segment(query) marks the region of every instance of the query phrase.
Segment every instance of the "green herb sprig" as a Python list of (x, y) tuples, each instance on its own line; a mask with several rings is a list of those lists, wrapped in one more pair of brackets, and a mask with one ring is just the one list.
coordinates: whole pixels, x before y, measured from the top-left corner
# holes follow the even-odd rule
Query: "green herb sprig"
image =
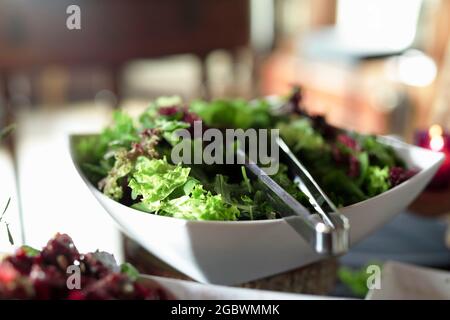
[(11, 232), (9, 227), (9, 223), (5, 221), (4, 222), (4, 217), (7, 210), (10, 204), (11, 200), (11, 198), (9, 198), (5, 207), (0, 217), (0, 223), (2, 223), (5, 225), (7, 232), (9, 244), (14, 245), (14, 240)]
[[(11, 198), (9, 198), (0, 218), (0, 223), (4, 224), (7, 231), (8, 239), (9, 243), (14, 246), (14, 240), (12, 234), (10, 230), (9, 223), (4, 220), (4, 217), (7, 210), (10, 204), (11, 200)], [(1, 140), (7, 137), (15, 128), (15, 124), (11, 124), (3, 128), (0, 132), (0, 140)]]

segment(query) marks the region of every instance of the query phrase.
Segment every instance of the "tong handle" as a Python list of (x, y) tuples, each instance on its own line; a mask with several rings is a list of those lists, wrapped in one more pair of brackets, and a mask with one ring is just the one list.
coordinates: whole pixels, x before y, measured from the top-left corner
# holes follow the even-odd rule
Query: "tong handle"
[(329, 251), (335, 254), (342, 253), (348, 250), (349, 242), (349, 223), (347, 218), (341, 214), (333, 203), (317, 183), (308, 171), (293, 153), (281, 137), (277, 137), (276, 142), (280, 149), (280, 155), (291, 171), (295, 175), (294, 181), (302, 192), (306, 194), (320, 219), (328, 228), (320, 227), (315, 229), (317, 237), (322, 232), (321, 238), (327, 238), (328, 245), (328, 249), (323, 248), (323, 251)]
[[(316, 253), (327, 255), (335, 255), (343, 253), (348, 250), (348, 225), (346, 218), (337, 213), (325, 213), (321, 214), (317, 213), (313, 214), (293, 197), (282, 188), (256, 164), (248, 159), (244, 152), (238, 148), (237, 154), (251, 174), (260, 181), (268, 196), (277, 207), (277, 211), (285, 220), (301, 237), (307, 241)], [(343, 223), (346, 227), (342, 228), (336, 227)], [(324, 215), (327, 219), (322, 219)]]

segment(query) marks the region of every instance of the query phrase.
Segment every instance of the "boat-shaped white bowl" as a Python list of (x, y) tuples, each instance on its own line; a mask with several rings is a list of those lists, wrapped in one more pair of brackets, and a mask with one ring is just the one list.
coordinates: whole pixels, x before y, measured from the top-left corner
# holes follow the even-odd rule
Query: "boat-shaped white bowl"
[[(310, 247), (289, 225), (284, 219), (253, 221), (238, 221), (234, 222), (216, 221), (190, 221), (146, 213), (123, 205), (105, 196), (93, 185), (84, 176), (76, 160), (74, 144), (77, 136), (73, 134), (70, 138), (71, 156), (80, 175), (92, 193), (125, 233), (155, 255), (181, 272), (200, 282), (228, 285), (238, 284), (283, 272), (323, 259), (323, 257), (315, 253)], [(413, 201), (433, 177), (444, 158), (443, 154), (406, 144), (392, 139), (382, 138), (383, 142), (392, 146), (409, 167), (419, 169), (418, 173), (407, 181), (377, 196), (341, 209), (342, 213), (350, 220), (350, 241), (352, 246), (382, 226)]]

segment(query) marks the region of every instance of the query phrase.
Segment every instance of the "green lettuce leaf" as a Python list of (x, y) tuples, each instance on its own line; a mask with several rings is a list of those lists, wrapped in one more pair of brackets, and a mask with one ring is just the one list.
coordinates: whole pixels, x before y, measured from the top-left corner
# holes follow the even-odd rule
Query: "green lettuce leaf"
[(164, 96), (158, 98), (150, 103), (149, 107), (140, 115), (139, 120), (140, 124), (145, 128), (152, 128), (156, 127), (155, 120), (162, 118), (158, 113), (158, 109), (162, 107), (167, 107), (181, 105), (183, 101), (179, 96)]
[(375, 136), (357, 135), (363, 150), (367, 151), (369, 156), (371, 160), (371, 165), (375, 165), (380, 167), (384, 167), (386, 166), (390, 167), (395, 166), (400, 166), (404, 167), (404, 163), (396, 154), (393, 148), (387, 145), (381, 143), (377, 140)]
[(138, 198), (138, 196), (142, 197), (142, 204), (138, 207), (139, 209), (146, 208), (146, 211), (158, 211), (161, 205), (161, 201), (165, 199), (175, 190), (187, 182), (190, 170), (189, 168), (185, 168), (180, 165), (175, 166), (168, 163), (166, 158), (160, 159), (150, 159), (141, 156), (137, 159), (135, 167), (128, 185), (132, 191), (132, 197), (134, 200)]
[(348, 287), (353, 294), (358, 297), (363, 298), (366, 296), (369, 290), (367, 285), (367, 281), (370, 275), (367, 271), (367, 267), (370, 265), (378, 265), (381, 269), (382, 265), (376, 262), (372, 262), (367, 264), (363, 267), (359, 269), (353, 269), (346, 267), (340, 267), (338, 271), (338, 277), (341, 282), (347, 287)]
[(113, 115), (113, 123), (108, 128), (104, 129), (100, 135), (85, 137), (78, 142), (76, 148), (77, 156), (77, 160), (81, 165), (83, 171), (92, 183), (96, 184), (114, 167), (114, 159), (113, 154), (116, 149), (124, 149), (129, 150), (133, 142), (139, 142), (139, 137), (138, 130), (135, 126), (132, 118), (122, 111), (116, 111)]
[(129, 148), (132, 142), (136, 142), (140, 140), (139, 139), (138, 131), (134, 124), (133, 119), (123, 111), (116, 111), (113, 115), (113, 125), (105, 129), (100, 136), (100, 144), (103, 148), (106, 144), (106, 146), (113, 147), (117, 147)]
[(161, 130), (162, 131), (162, 135), (168, 143), (174, 146), (180, 141), (180, 137), (176, 134), (179, 129), (186, 129), (190, 127), (190, 124), (182, 121), (173, 120), (169, 120), (162, 118), (160, 118), (155, 120), (155, 128), (157, 128)]
[(35, 257), (39, 255), (40, 253), (40, 251), (30, 246), (25, 245), (20, 248), (25, 252), (26, 256), (31, 257)]
[(194, 101), (190, 104), (190, 109), (200, 117), (209, 127), (230, 128), (240, 128), (244, 129), (251, 128), (270, 128), (275, 118), (270, 113), (270, 106), (268, 102), (264, 100), (247, 101), (240, 99), (229, 100), (221, 99), (210, 102), (198, 100)]
[(136, 281), (139, 277), (140, 274), (138, 270), (131, 264), (127, 262), (120, 265), (120, 272), (123, 274), (127, 275), (132, 281)]
[(132, 198), (136, 199), (141, 196), (141, 201), (133, 206), (136, 209), (148, 212), (153, 212), (162, 215), (191, 220), (236, 220), (239, 215), (239, 211), (236, 207), (225, 202), (221, 194), (214, 195), (204, 190), (202, 185), (195, 179), (189, 176), (190, 168), (185, 168), (180, 165), (172, 165), (168, 163), (166, 158), (160, 159), (149, 159), (145, 157), (138, 157), (129, 185), (132, 191)]
[(239, 216), (239, 211), (235, 206), (226, 204), (221, 195), (212, 195), (211, 193), (204, 190), (202, 185), (197, 184), (192, 191), (191, 196), (184, 196), (176, 198), (164, 203), (161, 207), (161, 214), (163, 215), (190, 220), (219, 220), (223, 221), (230, 220), (236, 220)]
[(326, 144), (322, 136), (314, 130), (309, 119), (305, 118), (301, 118), (290, 123), (280, 123), (278, 126), (281, 136), (287, 144), (291, 147), (294, 152), (297, 152), (303, 149), (318, 149), (322, 148)]
[(367, 176), (367, 181), (366, 185), (368, 194), (370, 196), (374, 196), (381, 193), (386, 191), (390, 188), (389, 175), (389, 167), (382, 168), (375, 166), (369, 166)]
[(133, 163), (128, 156), (128, 152), (124, 149), (119, 149), (114, 152), (115, 162), (113, 167), (108, 173), (106, 177), (99, 182), (99, 189), (102, 190), (104, 194), (113, 199), (119, 201), (123, 196), (123, 189), (119, 182), (123, 178), (127, 176), (133, 169)]

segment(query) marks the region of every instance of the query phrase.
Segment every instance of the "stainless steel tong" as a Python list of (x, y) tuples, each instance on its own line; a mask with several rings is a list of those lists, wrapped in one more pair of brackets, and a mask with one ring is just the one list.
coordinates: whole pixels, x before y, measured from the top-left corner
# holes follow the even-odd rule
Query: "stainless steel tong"
[[(268, 195), (277, 206), (277, 211), (289, 224), (294, 230), (306, 240), (317, 253), (327, 255), (336, 255), (344, 253), (348, 250), (349, 242), (349, 223), (346, 217), (341, 214), (314, 180), (308, 171), (296, 157), (284, 141), (279, 137), (275, 139), (279, 147), (280, 154), (280, 158), (288, 167), (292, 176), (294, 177), (294, 181), (302, 192), (307, 196), (315, 212), (311, 212), (301, 204), (281, 187), (255, 163), (246, 158), (245, 165), (250, 172), (259, 179)], [(237, 152), (242, 157), (246, 155), (241, 151)]]

